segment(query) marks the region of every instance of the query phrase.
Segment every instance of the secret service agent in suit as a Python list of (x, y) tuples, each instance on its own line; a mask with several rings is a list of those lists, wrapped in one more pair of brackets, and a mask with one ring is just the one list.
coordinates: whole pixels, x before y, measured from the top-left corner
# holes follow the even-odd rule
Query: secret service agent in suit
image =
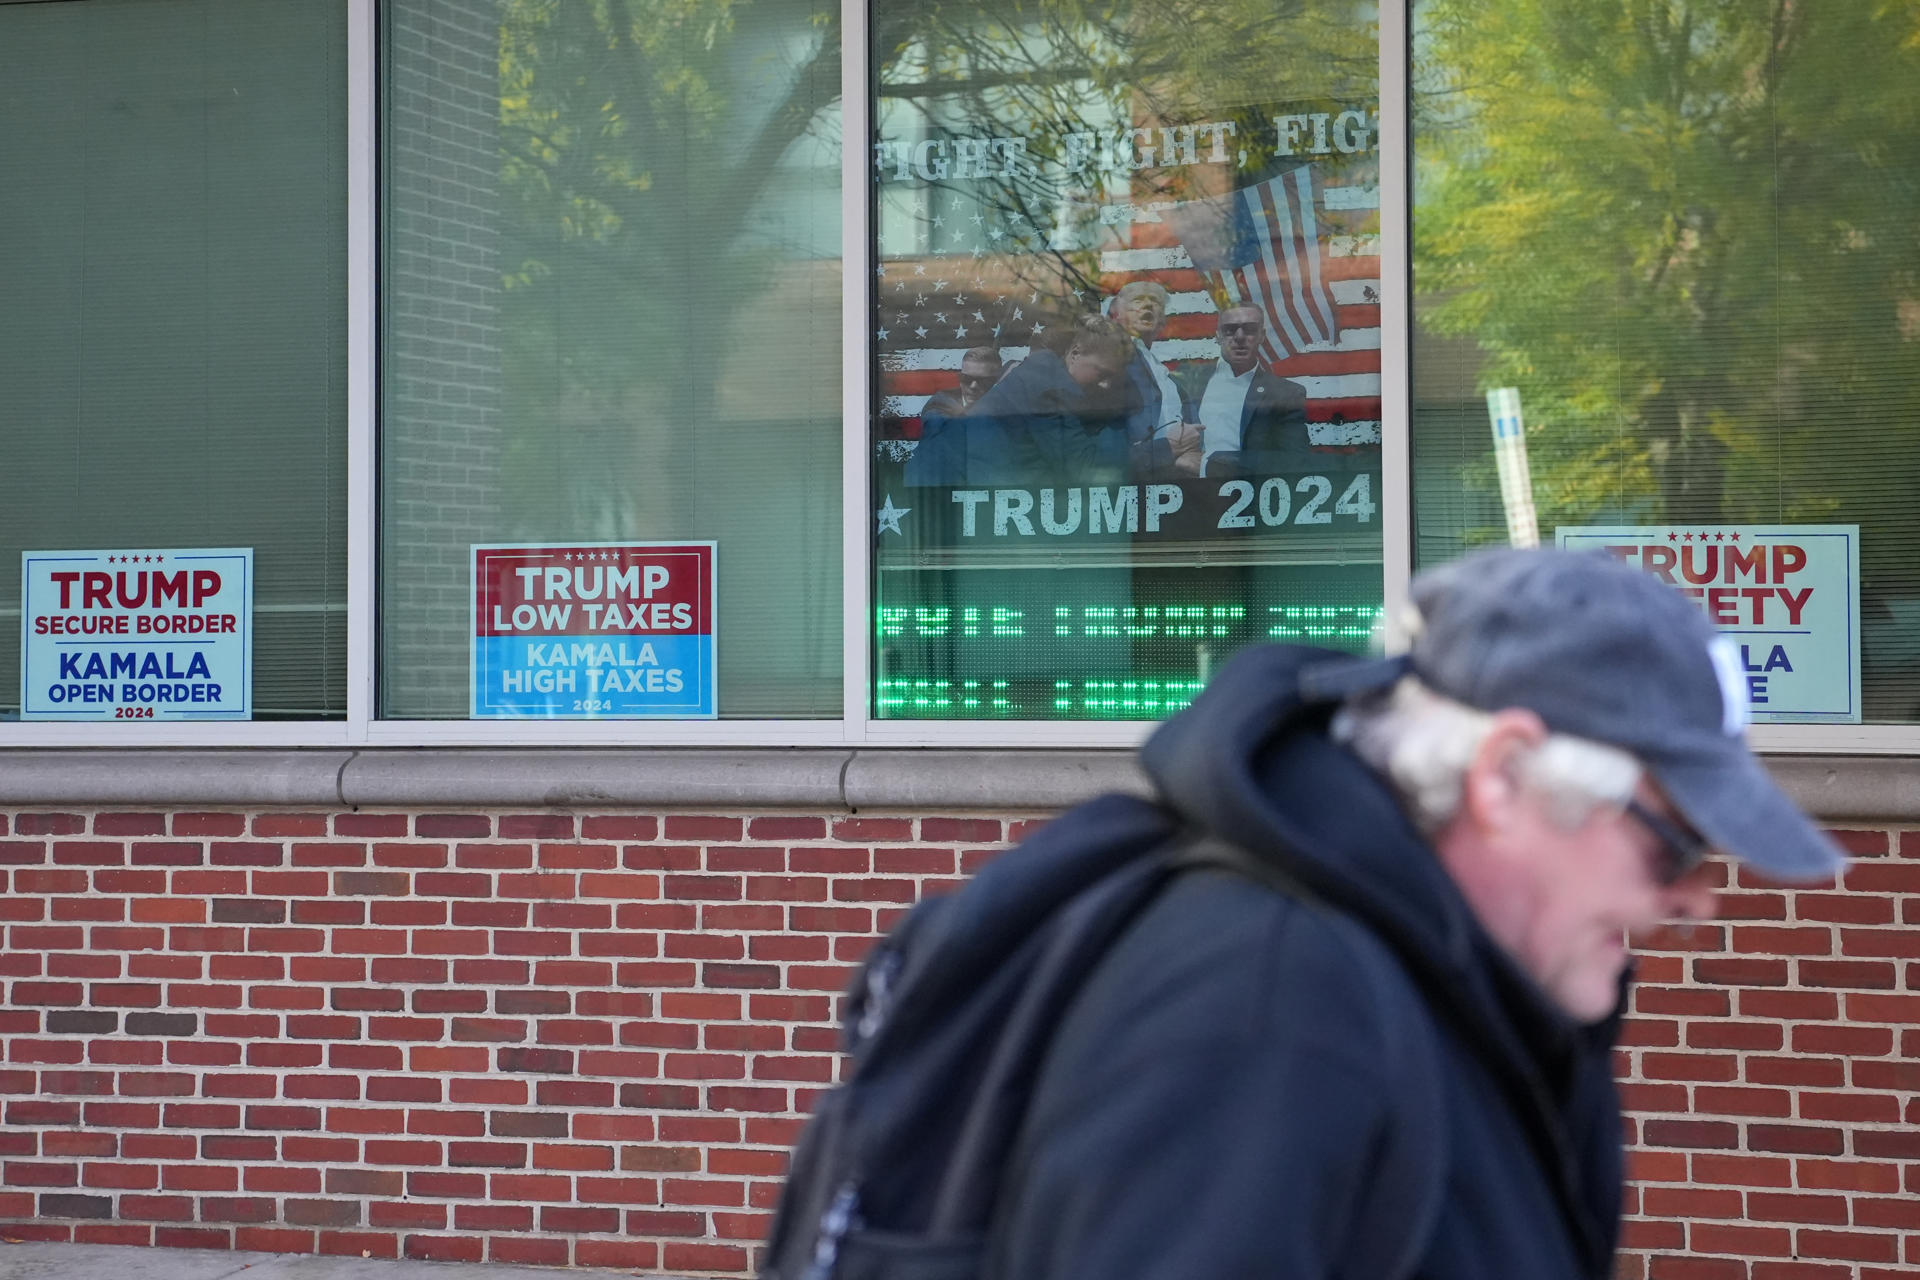
[(1338, 460), (1315, 452), (1310, 444), (1305, 413), (1305, 393), (1297, 383), (1274, 374), (1258, 361), (1264, 330), (1264, 314), (1257, 306), (1234, 306), (1221, 313), (1217, 329), (1221, 358), (1213, 363), (1188, 366), (1175, 375), (1203, 430), (1195, 475), (1229, 478), (1327, 469), (1329, 462), (1338, 467)]

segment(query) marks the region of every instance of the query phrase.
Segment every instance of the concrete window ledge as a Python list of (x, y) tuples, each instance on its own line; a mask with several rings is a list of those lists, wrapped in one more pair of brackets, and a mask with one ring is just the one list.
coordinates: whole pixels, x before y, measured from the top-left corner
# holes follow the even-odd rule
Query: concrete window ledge
[(662, 808), (707, 807), (1030, 811), (1057, 809), (1105, 791), (1147, 789), (1130, 752), (801, 748), (689, 749), (411, 749), (359, 750), (0, 750), (0, 805), (320, 806), (362, 808), (416, 808), (430, 806), (574, 808)]
[[(747, 749), (391, 749), (358, 750), (0, 750), (0, 805), (314, 806), (368, 808), (451, 806), (567, 808), (759, 808), (1047, 811), (1111, 790), (1144, 792), (1147, 785), (1130, 752), (1113, 750), (751, 748)], [(1766, 762), (1792, 796), (1823, 821), (1920, 822), (1920, 760), (1904, 757), (1779, 755)]]

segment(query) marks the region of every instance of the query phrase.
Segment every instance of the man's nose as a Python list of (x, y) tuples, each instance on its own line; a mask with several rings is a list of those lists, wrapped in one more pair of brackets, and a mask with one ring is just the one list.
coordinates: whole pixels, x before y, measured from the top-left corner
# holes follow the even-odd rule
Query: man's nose
[(1710, 920), (1716, 916), (1718, 904), (1715, 885), (1719, 872), (1711, 862), (1696, 869), (1665, 889), (1667, 915), (1674, 919), (1700, 921)]

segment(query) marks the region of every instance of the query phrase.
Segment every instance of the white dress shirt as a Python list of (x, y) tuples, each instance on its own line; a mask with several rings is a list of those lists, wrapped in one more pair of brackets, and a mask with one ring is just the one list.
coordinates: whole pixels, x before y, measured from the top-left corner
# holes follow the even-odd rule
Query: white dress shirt
[(1207, 474), (1207, 462), (1214, 453), (1238, 451), (1242, 446), (1242, 424), (1245, 402), (1258, 364), (1250, 365), (1244, 373), (1236, 375), (1222, 358), (1207, 382), (1196, 414), (1203, 427), (1201, 476)]
[(1142, 355), (1160, 393), (1161, 401), (1157, 420), (1153, 434), (1157, 437), (1164, 437), (1170, 429), (1178, 426), (1182, 420), (1182, 405), (1180, 393), (1168, 370), (1152, 353), (1147, 344), (1135, 337), (1135, 344)]

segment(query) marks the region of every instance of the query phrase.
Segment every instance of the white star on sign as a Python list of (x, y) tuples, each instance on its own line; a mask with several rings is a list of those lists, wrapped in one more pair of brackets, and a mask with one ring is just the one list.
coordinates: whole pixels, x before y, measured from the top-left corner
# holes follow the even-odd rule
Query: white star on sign
[(876, 337), (881, 341), (887, 341), (890, 335), (890, 330), (886, 328), (881, 328), (876, 331)]
[(893, 505), (890, 494), (886, 498), (883, 507), (876, 512), (878, 524), (876, 535), (890, 531), (899, 534), (903, 533), (899, 520), (912, 509), (908, 508), (897, 508)]
[(916, 327), (914, 332), (917, 337), (924, 338), (927, 336), (928, 330), (924, 327)]

